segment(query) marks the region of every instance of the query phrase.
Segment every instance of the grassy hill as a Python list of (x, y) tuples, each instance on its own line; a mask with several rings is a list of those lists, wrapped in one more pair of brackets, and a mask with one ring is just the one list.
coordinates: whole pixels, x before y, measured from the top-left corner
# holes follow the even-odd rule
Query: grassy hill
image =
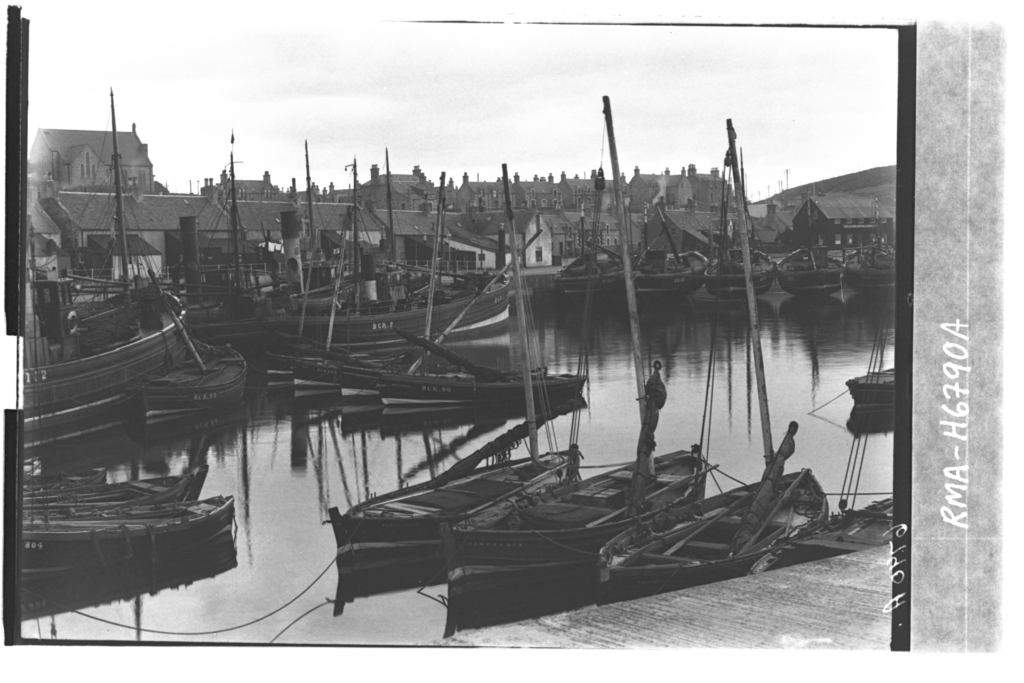
[[(882, 205), (895, 206), (895, 195), (896, 167), (893, 165), (874, 168), (828, 179), (813, 183), (815, 194), (844, 193), (877, 198)], [(784, 205), (787, 201), (797, 202), (811, 190), (811, 183), (790, 188), (769, 198)]]

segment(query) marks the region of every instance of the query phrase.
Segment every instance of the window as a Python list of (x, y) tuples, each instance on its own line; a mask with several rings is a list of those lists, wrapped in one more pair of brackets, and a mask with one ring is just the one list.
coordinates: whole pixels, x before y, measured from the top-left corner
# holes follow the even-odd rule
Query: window
[(836, 234), (835, 237), (835, 245), (841, 245), (841, 234)]
[(819, 246), (823, 246), (824, 244), (824, 240), (823, 236), (819, 235), (818, 238), (818, 244)]
[(854, 235), (851, 233), (847, 235), (847, 244), (849, 245), (853, 245), (854, 241)]
[(543, 262), (543, 247), (537, 247), (535, 253), (535, 259), (537, 263)]
[(81, 166), (80, 164), (80, 176), (84, 178), (85, 176), (85, 167), (83, 163)]
[(838, 225), (841, 224), (841, 219), (837, 219), (839, 218), (835, 219), (834, 218), (834, 223)]
[(480, 262), (484, 262), (485, 260), (485, 255), (484, 253), (480, 253), (479, 255), (478, 253), (478, 259)]
[(547, 199), (543, 199), (542, 198), (541, 203), (542, 208), (547, 208), (548, 202), (548, 200)]

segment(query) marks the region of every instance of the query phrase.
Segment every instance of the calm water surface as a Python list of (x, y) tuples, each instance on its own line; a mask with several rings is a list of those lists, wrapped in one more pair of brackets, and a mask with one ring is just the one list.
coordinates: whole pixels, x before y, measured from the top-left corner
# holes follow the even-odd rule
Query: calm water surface
[[(84, 596), (80, 612), (120, 625), (116, 627), (50, 604), (23, 622), (22, 636), (65, 639), (267, 643), (303, 613), (334, 597), (337, 574), (332, 564), (336, 547), (326, 511), (334, 505), (343, 511), (368, 497), (427, 479), (522, 420), (513, 416), (481, 416), (467, 410), (413, 414), (386, 413), (378, 406), (342, 402), (341, 397), (251, 389), (244, 405), (231, 415), (158, 427), (127, 425), (124, 429), (33, 449), (25, 455), (38, 458), (45, 469), (107, 466), (109, 481), (174, 474), (205, 462), (211, 468), (202, 495), (234, 495), (237, 525), (234, 562), (230, 557), (202, 578), (191, 577), (104, 598)], [(853, 403), (846, 391), (845, 380), (866, 372), (878, 325), (893, 323), (879, 303), (849, 295), (811, 303), (774, 292), (758, 300), (774, 444), (778, 444), (790, 420), (800, 422), (795, 455), (789, 460), (787, 471), (810, 467), (827, 492), (839, 492), (854, 438), (846, 425)], [(685, 448), (700, 441), (714, 308), (687, 303), (667, 309), (641, 309), (641, 334), (645, 364), (660, 359), (669, 397), (657, 431), (658, 454)], [(639, 424), (625, 300), (596, 305), (591, 328), (590, 382), (579, 442), (588, 466), (627, 462), (634, 457)], [(716, 482), (724, 488), (756, 480), (764, 467), (745, 306), (733, 306), (719, 310), (713, 412), (705, 439), (707, 457), (721, 468)], [(313, 611), (280, 635), (277, 642), (333, 644), (421, 644), (441, 639), (447, 611), (436, 597), (447, 593), (444, 585), (358, 599), (334, 619), (329, 605)], [(582, 335), (581, 305), (541, 293), (533, 301), (534, 320), (544, 362), (551, 372), (575, 372)], [(892, 491), (892, 434), (882, 432), (868, 436), (860, 484), (857, 508)], [(453, 345), (478, 362), (512, 368), (518, 345), (514, 319), (505, 334)], [(275, 611), (312, 583), (326, 567), (326, 573), (299, 599), (271, 617), (241, 629), (226, 631)], [(567, 416), (553, 424), (556, 446), (567, 447), (570, 422)], [(173, 632), (217, 632), (197, 637), (143, 632), (139, 628)], [(885, 357), (892, 359), (891, 335)]]

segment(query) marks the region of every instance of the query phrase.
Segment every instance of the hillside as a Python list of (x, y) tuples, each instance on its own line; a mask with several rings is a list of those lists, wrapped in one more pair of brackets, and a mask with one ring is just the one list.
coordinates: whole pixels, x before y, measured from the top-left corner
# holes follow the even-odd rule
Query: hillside
[[(877, 198), (882, 205), (895, 206), (895, 193), (896, 167), (894, 165), (874, 168), (828, 179), (813, 183), (815, 194), (844, 193)], [(790, 201), (797, 203), (810, 192), (812, 185), (806, 184), (790, 188), (769, 198), (783, 205)]]

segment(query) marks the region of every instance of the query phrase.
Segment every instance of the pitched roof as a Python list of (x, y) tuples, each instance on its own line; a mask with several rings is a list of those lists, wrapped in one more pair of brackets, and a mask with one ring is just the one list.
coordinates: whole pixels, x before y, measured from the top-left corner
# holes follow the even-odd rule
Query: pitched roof
[[(844, 218), (866, 218), (873, 219), (875, 215), (875, 202), (873, 198), (849, 194), (830, 194), (830, 195), (811, 197), (806, 200), (814, 203), (825, 217), (829, 219)], [(892, 208), (878, 204), (878, 215), (883, 218), (894, 218), (894, 212)]]
[[(478, 235), (487, 236), (497, 235), (499, 230), (507, 225), (508, 220), (504, 211), (461, 213), (456, 216), (454, 221), (449, 220), (449, 225), (452, 221), (459, 226)], [(537, 213), (536, 209), (514, 209), (514, 224), (517, 234), (525, 234), (527, 227)]]
[[(110, 165), (113, 152), (113, 135), (106, 131), (95, 131), (52, 129), (39, 129), (38, 135), (50, 150), (58, 151), (63, 159), (71, 158), (74, 149), (86, 145), (98, 154), (101, 162)], [(117, 141), (122, 165), (137, 166), (152, 166), (147, 152), (143, 151), (141, 141), (134, 132), (118, 132)]]
[[(127, 248), (129, 256), (162, 256), (161, 252), (146, 241), (141, 236), (133, 234), (127, 234)], [(114, 238), (107, 235), (89, 235), (87, 240), (105, 251), (110, 251), (114, 246)]]
[[(219, 220), (224, 225), (219, 207), (206, 197), (191, 195), (144, 195), (141, 202), (131, 195), (125, 195), (123, 202), (125, 209), (126, 229), (129, 233), (136, 230), (158, 230), (178, 232), (180, 224), (179, 219), (183, 216), (196, 216), (199, 229), (212, 230)], [(78, 192), (61, 192), (56, 201), (63, 206), (71, 220), (83, 231), (110, 231), (114, 225), (115, 199), (113, 195)], [(43, 203), (48, 212), (52, 212), (49, 204)]]

